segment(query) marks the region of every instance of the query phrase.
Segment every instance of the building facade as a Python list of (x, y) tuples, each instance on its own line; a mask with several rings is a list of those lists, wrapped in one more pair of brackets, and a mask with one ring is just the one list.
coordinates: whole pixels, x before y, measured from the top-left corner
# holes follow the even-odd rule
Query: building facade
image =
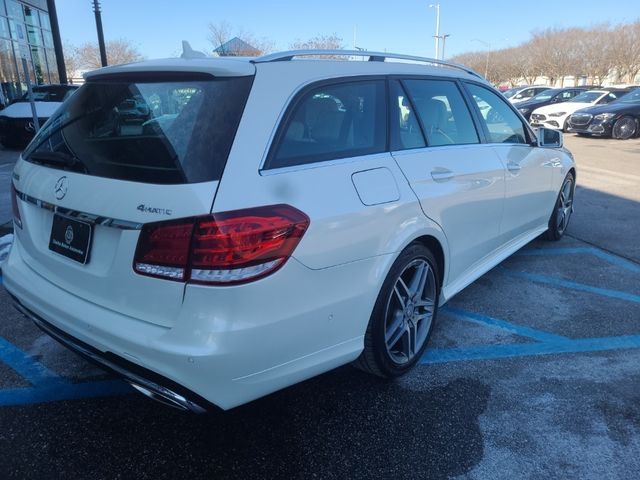
[(19, 97), (26, 92), (26, 79), (22, 59), (26, 58), (27, 68), (32, 84), (59, 83), (59, 79), (49, 16), (47, 12), (47, 0), (0, 0), (0, 104), (6, 104), (11, 100)]

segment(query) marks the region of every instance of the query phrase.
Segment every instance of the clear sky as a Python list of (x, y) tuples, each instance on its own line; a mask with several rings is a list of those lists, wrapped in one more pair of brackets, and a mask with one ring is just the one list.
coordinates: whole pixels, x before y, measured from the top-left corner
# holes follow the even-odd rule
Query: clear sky
[[(488, 47), (475, 39), (490, 44), (493, 49), (514, 46), (527, 40), (531, 31), (552, 27), (591, 26), (605, 22), (615, 24), (640, 18), (640, 0), (533, 0), (527, 1), (495, 0), (333, 0), (307, 1), (265, 0), (101, 0), (105, 39), (127, 38), (148, 58), (174, 56), (181, 51), (181, 40), (187, 39), (194, 49), (210, 51), (207, 24), (225, 21), (256, 36), (271, 39), (279, 50), (288, 49), (292, 42), (320, 35), (338, 35), (350, 49), (353, 45), (355, 30), (357, 46), (372, 50), (428, 56), (434, 56), (435, 8), (429, 8), (430, 3), (440, 2), (441, 34), (451, 34), (446, 43), (446, 57), (472, 50), (484, 50)], [(95, 24), (91, 0), (56, 0), (62, 38), (76, 44), (96, 40)]]

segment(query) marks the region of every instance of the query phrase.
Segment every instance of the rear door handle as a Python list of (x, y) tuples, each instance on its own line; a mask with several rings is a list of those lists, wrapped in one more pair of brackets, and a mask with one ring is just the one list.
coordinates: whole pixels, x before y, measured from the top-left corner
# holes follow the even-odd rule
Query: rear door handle
[(510, 172), (515, 174), (519, 172), (521, 169), (521, 168), (520, 164), (510, 161), (508, 161), (507, 164), (507, 168)]
[(451, 170), (444, 168), (440, 167), (436, 167), (430, 172), (433, 180), (437, 182), (442, 182), (450, 180), (453, 178), (454, 174)]

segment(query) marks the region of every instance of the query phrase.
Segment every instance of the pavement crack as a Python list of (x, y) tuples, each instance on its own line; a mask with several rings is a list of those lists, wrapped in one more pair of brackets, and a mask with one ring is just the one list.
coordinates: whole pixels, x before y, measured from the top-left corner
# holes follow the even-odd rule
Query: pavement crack
[(573, 239), (587, 244), (593, 247), (603, 251), (609, 254), (616, 256), (636, 265), (640, 267), (640, 261), (637, 260), (606, 248), (589, 241), (567, 233), (565, 233), (565, 237), (566, 236)]

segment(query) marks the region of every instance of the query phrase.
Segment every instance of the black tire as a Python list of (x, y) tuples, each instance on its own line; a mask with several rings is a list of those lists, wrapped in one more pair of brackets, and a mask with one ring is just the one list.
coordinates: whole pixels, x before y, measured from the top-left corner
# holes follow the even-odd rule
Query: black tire
[[(360, 356), (353, 364), (357, 369), (385, 378), (394, 378), (406, 373), (414, 367), (426, 349), (437, 315), (440, 290), (440, 273), (435, 259), (431, 251), (421, 243), (413, 243), (406, 248), (394, 262), (383, 284), (374, 306), (364, 338), (364, 349)], [(419, 320), (411, 327), (415, 329), (414, 338), (420, 338), (422, 343), (414, 349), (413, 357), (408, 357), (406, 362), (396, 360), (400, 354), (394, 355), (387, 346), (387, 333), (395, 331), (400, 332), (401, 328), (393, 330), (386, 320), (391, 319), (393, 324), (397, 324), (397, 317), (392, 313), (398, 314), (401, 309), (403, 311), (403, 322), (408, 318), (415, 318), (423, 315), (428, 316), (423, 320)], [(404, 317), (409, 308), (413, 313), (413, 301), (402, 303), (403, 308), (391, 308), (394, 303), (400, 306), (399, 295), (395, 288), (402, 277), (412, 273), (411, 269), (416, 268), (416, 279), (421, 265), (427, 265), (432, 275), (427, 270), (424, 286), (420, 291), (421, 298), (434, 296), (433, 304), (428, 307), (415, 302), (416, 317)], [(406, 335), (407, 342), (411, 342), (410, 326), (397, 340), (397, 344), (403, 343)], [(426, 321), (430, 314), (424, 312), (431, 312), (428, 323), (417, 323)], [(419, 307), (424, 309), (419, 313)]]
[(630, 116), (624, 116), (616, 120), (612, 128), (612, 137), (616, 139), (625, 140), (629, 139), (635, 136), (638, 132), (638, 120)]
[(548, 230), (544, 233), (544, 238), (550, 241), (556, 241), (560, 240), (566, 231), (573, 211), (573, 204), (575, 189), (575, 177), (570, 171), (565, 178), (559, 191), (555, 205), (548, 224)]

